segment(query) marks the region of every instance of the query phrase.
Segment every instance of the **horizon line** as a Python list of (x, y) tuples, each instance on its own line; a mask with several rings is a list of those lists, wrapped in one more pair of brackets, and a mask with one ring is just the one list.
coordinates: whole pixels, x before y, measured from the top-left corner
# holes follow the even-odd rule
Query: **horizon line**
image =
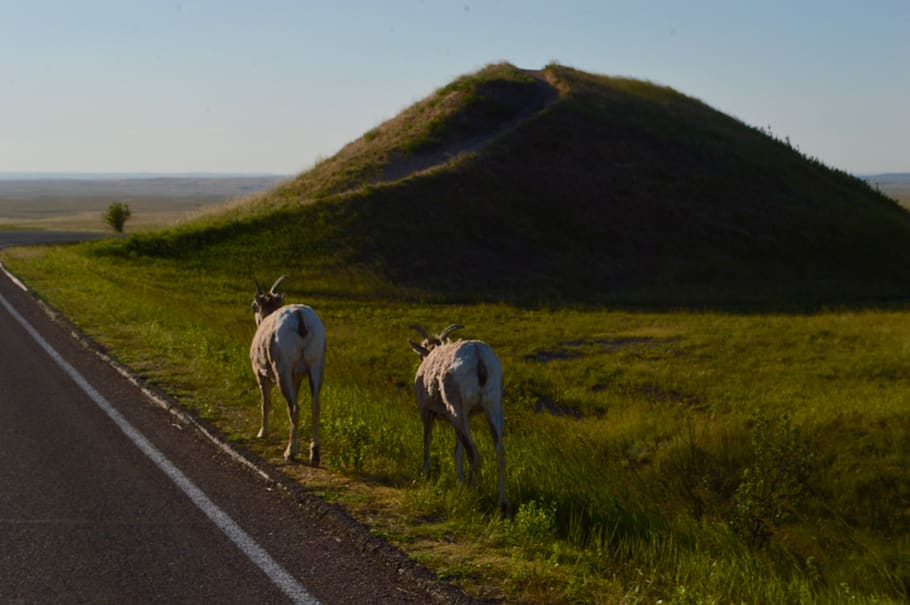
[(121, 179), (125, 180), (149, 178), (217, 178), (232, 177), (236, 178), (265, 177), (289, 177), (294, 175), (287, 173), (259, 171), (240, 172), (198, 171), (178, 171), (172, 172), (158, 171), (16, 171), (0, 171), (0, 180), (87, 180), (91, 179), (100, 180), (112, 180)]

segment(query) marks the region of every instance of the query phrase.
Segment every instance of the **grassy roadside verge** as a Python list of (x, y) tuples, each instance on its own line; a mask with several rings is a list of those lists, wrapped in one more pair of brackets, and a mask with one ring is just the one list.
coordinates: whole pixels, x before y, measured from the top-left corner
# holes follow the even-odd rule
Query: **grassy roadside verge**
[[(901, 602), (908, 597), (910, 537), (910, 410), (910, 314), (903, 310), (833, 311), (804, 315), (691, 312), (646, 313), (594, 308), (536, 309), (494, 304), (460, 305), (427, 304), (407, 295), (374, 294), (345, 283), (309, 283), (299, 275), (286, 282), (289, 301), (311, 304), (328, 328), (329, 347), (323, 423), (325, 468), (315, 469), (281, 462), (286, 424), (276, 397), (273, 436), (263, 444), (250, 439), (258, 427), (255, 386), (245, 352), (254, 328), (249, 306), (252, 285), (246, 278), (192, 270), (176, 263), (94, 256), (78, 247), (2, 250), (0, 259), (42, 296), (124, 363), (171, 394), (193, 412), (215, 423), (228, 439), (251, 449), (323, 496), (339, 503), (412, 556), (477, 595), (513, 602), (852, 602)], [(506, 368), (506, 442), (510, 496), (517, 513), (510, 521), (496, 515), (495, 464), (483, 426), (474, 426), (485, 465), (479, 491), (463, 490), (453, 479), (450, 432), (439, 426), (434, 443), (435, 477), (414, 482), (420, 466), (420, 428), (410, 387), (417, 360), (406, 344), (413, 321), (434, 330), (455, 321), (466, 324), (463, 337), (480, 337), (494, 345)]]

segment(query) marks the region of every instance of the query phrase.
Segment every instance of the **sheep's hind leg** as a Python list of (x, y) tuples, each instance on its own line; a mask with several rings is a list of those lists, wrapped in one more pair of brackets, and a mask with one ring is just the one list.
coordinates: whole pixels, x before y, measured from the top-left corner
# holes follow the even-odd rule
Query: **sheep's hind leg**
[(299, 418), (299, 406), (297, 402), (297, 394), (300, 383), (300, 379), (286, 378), (282, 380), (280, 385), (281, 391), (288, 404), (289, 432), (288, 444), (284, 454), (284, 458), (289, 461), (300, 452), (300, 446), (298, 434)]
[(320, 411), (320, 403), (319, 399), (323, 374), (323, 366), (319, 365), (310, 369), (309, 374), (309, 378), (311, 393), (311, 411), (312, 439), (309, 450), (309, 461), (312, 466), (318, 466), (320, 462), (319, 431)]
[(456, 432), (456, 443), (454, 451), (454, 455), (457, 474), (459, 482), (464, 482), (463, 460), (464, 456), (464, 447)]
[(466, 418), (461, 428), (456, 428), (456, 440), (455, 459), (459, 482), (464, 482), (463, 459), (466, 450), (470, 467), (470, 485), (475, 488), (480, 469), (480, 458), (475, 446), (471, 437), (469, 424)]
[(266, 437), (268, 432), (268, 419), (270, 403), (270, 388), (271, 386), (267, 378), (265, 379), (257, 376), (261, 399), (261, 427), (256, 437), (260, 439)]
[(290, 422), (289, 433), (289, 441), (286, 449), (284, 453), (284, 458), (289, 461), (291, 460), (299, 453), (300, 449), (299, 439), (297, 433), (297, 429), (299, 422), (299, 405), (295, 405), (288, 408), (288, 413)]
[(504, 446), (502, 441), (503, 427), (502, 417), (501, 414), (493, 419), (488, 418), (488, 422), (491, 434), (496, 451), (498, 467), (499, 491), (499, 504), (502, 515), (508, 517), (511, 513), (511, 508), (506, 496), (505, 483), (505, 459)]

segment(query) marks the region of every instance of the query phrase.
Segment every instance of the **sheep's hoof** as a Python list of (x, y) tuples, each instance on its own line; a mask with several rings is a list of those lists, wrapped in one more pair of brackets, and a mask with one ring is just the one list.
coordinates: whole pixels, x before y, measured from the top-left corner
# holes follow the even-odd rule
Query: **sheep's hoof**
[(502, 517), (507, 518), (511, 517), (511, 509), (510, 505), (508, 501), (501, 501), (500, 504), (500, 510)]
[(296, 444), (289, 444), (284, 453), (284, 457), (287, 461), (291, 461), (295, 455), (299, 453), (299, 445), (295, 443)]
[(256, 436), (257, 439), (262, 439), (266, 437), (267, 433), (268, 432), (264, 429), (260, 429)]
[(310, 450), (309, 461), (311, 466), (318, 466), (320, 462), (320, 449), (318, 444), (310, 444)]

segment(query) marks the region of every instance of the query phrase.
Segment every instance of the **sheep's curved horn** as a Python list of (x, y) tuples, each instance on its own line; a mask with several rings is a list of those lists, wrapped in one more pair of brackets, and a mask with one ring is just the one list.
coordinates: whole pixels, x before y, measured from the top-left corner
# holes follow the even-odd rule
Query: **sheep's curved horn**
[(442, 341), (445, 341), (449, 334), (454, 331), (463, 328), (464, 326), (460, 324), (453, 324), (444, 329), (440, 334), (438, 338)]
[(425, 340), (430, 340), (430, 338), (426, 331), (419, 325), (417, 324), (413, 324), (409, 326), (409, 327), (419, 332)]
[(288, 276), (286, 275), (281, 275), (275, 282), (271, 287), (269, 292), (272, 294), (277, 294), (276, 290), (279, 286)]

